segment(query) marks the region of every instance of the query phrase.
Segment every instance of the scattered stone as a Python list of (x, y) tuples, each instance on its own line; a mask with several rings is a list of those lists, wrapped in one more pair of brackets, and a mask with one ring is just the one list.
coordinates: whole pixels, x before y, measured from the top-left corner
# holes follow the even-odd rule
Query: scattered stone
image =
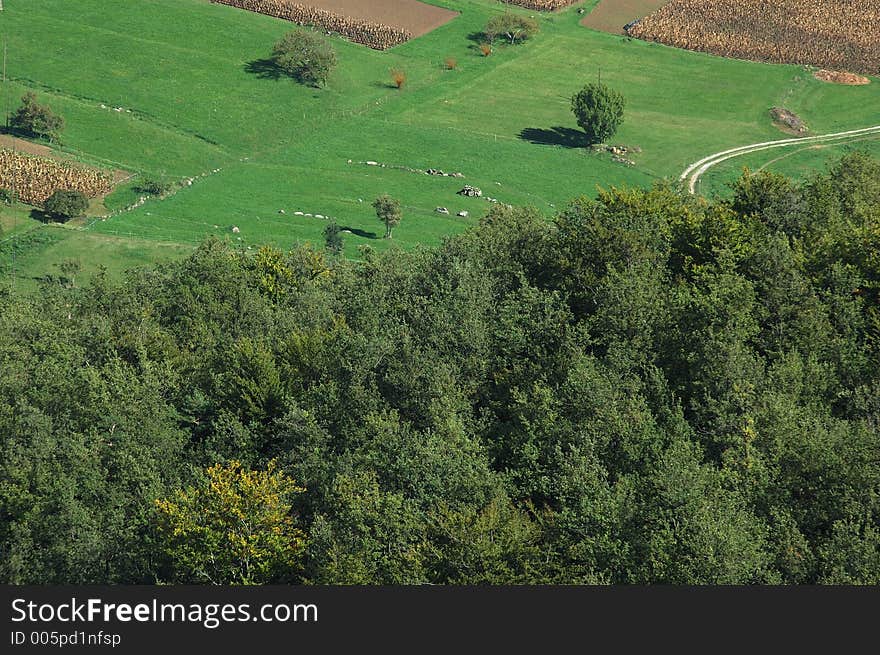
[(294, 215), (301, 216), (305, 215), (304, 214), (304, 212), (300, 211), (296, 211), (295, 210)]
[(315, 218), (323, 219), (326, 217), (320, 214), (315, 214)]
[(469, 212), (464, 210), (463, 211), (459, 211), (457, 215), (459, 217), (467, 218), (469, 216)]
[(463, 178), (465, 177), (463, 173), (458, 172), (454, 172), (453, 174), (452, 172), (452, 177), (457, 178)]
[(379, 164), (378, 162), (374, 161), (366, 161), (365, 164), (367, 165), (374, 166), (378, 166)]
[(465, 185), (461, 190), (456, 193), (459, 195), (470, 197), (482, 197), (482, 192), (479, 188), (469, 185)]
[(286, 213), (284, 209), (280, 209), (278, 213), (282, 215), (284, 215)]
[(240, 228), (236, 226), (233, 226), (232, 228), (232, 232), (236, 234), (240, 232)]
[(443, 214), (448, 214), (450, 213), (447, 207), (438, 207), (434, 210), (438, 213)]

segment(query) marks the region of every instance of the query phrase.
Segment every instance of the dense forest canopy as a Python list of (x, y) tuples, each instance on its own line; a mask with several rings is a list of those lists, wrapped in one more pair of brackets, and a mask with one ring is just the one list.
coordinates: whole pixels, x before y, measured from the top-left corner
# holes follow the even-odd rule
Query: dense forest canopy
[(494, 207), (479, 226), (432, 250), (363, 252), (360, 262), (334, 258), (312, 247), (247, 253), (219, 240), (208, 240), (186, 261), (131, 273), (121, 285), (99, 278), (84, 289), (61, 277), (30, 301), (0, 291), (0, 578), (15, 583), (289, 582), (294, 583), (880, 583), (880, 163), (856, 153), (802, 186), (768, 173), (745, 173), (727, 202), (692, 198), (669, 186), (602, 192), (597, 199), (577, 198), (550, 223), (535, 210)]

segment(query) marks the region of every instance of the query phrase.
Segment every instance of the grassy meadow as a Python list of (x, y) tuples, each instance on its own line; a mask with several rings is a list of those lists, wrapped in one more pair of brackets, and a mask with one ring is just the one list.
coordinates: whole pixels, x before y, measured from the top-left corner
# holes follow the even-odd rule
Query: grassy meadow
[[(687, 164), (717, 150), (785, 136), (770, 124), (768, 108), (781, 104), (802, 116), (815, 134), (875, 124), (880, 85), (845, 87), (818, 82), (804, 68), (731, 61), (585, 29), (575, 7), (556, 14), (537, 16), (542, 32), (519, 47), (498, 45), (489, 57), (480, 56), (476, 37), (490, 15), (509, 9), (492, 0), (430, 0), (462, 14), (436, 31), (384, 53), (332, 38), (340, 61), (326, 88), (313, 89), (276, 76), (266, 62), (274, 42), (293, 27), (287, 22), (197, 0), (6, 0), (0, 19), (0, 34), (8, 43), (8, 95), (14, 99), (30, 89), (67, 120), (62, 149), (87, 162), (130, 171), (136, 177), (106, 199), (107, 208), (119, 210), (138, 198), (133, 186), (144, 177), (194, 181), (172, 196), (102, 220), (94, 217), (62, 228), (41, 225), (19, 209), (15, 231), (51, 231), (51, 239), (35, 239), (17, 265), (23, 279), (43, 280), (62, 259), (80, 258), (86, 275), (104, 266), (111, 272), (180, 255), (211, 233), (252, 246), (269, 242), (285, 248), (303, 241), (321, 244), (326, 219), (294, 215), (296, 211), (329, 216), (345, 228), (346, 255), (355, 257), (361, 244), (378, 248), (432, 245), (476, 222), (489, 206), (488, 200), (455, 195), (466, 182), (504, 203), (533, 205), (549, 215), (574, 196), (594, 194), (598, 186), (642, 185), (677, 176)], [(577, 127), (569, 108), (570, 95), (598, 76), (627, 97), (626, 121), (613, 142), (641, 146), (633, 167), (613, 162), (608, 155), (588, 152), (573, 136)], [(770, 168), (802, 176), (842, 153), (840, 147), (800, 152), (770, 164)], [(405, 217), (390, 243), (369, 202), (383, 192), (401, 198)], [(756, 168), (785, 153), (779, 150), (725, 163), (707, 177), (703, 190), (720, 191), (744, 163)], [(393, 166), (461, 172), (465, 179), (419, 175)], [(408, 79), (400, 91), (390, 84), (390, 68), (403, 69)], [(452, 71), (442, 65), (450, 57), (457, 61)], [(12, 227), (0, 222), (9, 240)]]

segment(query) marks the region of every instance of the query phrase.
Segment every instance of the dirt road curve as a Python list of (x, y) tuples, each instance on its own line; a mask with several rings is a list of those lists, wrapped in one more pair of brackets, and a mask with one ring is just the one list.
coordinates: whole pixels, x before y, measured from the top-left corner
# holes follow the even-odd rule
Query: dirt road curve
[(876, 126), (822, 135), (778, 140), (752, 144), (726, 150), (706, 157), (688, 166), (680, 176), (680, 180), (687, 182), (689, 193), (696, 194), (696, 186), (703, 174), (716, 165), (735, 157), (760, 151), (794, 145), (805, 144), (844, 143), (851, 140), (856, 140), (867, 135), (876, 134), (880, 135), (880, 125)]

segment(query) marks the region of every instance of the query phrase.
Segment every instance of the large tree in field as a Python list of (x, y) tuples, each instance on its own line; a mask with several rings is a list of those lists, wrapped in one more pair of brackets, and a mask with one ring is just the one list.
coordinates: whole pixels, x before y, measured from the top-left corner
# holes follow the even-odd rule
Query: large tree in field
[(585, 131), (589, 144), (601, 143), (613, 136), (623, 120), (626, 101), (623, 95), (600, 82), (588, 84), (572, 98), (571, 105), (579, 126)]
[(318, 87), (325, 85), (328, 77), (337, 62), (336, 54), (330, 43), (322, 36), (312, 30), (296, 30), (288, 33), (274, 45), (272, 60), (284, 73), (303, 83)]
[(10, 118), (10, 124), (12, 128), (29, 135), (45, 138), (51, 141), (57, 141), (60, 133), (64, 127), (64, 118), (53, 113), (49, 107), (38, 103), (36, 96), (33, 92), (27, 92), (21, 99), (22, 104)]
[(88, 208), (89, 204), (88, 198), (81, 192), (76, 190), (56, 190), (51, 196), (44, 201), (43, 206), (44, 211), (57, 221), (64, 222), (73, 218), (83, 216)]
[(516, 44), (534, 36), (539, 30), (538, 23), (532, 18), (506, 12), (491, 18), (487, 23), (484, 33), (489, 42), (493, 42), (497, 37), (504, 37), (512, 44)]
[(390, 239), (394, 228), (401, 222), (402, 216), (400, 201), (391, 197), (387, 193), (377, 198), (372, 204), (376, 211), (378, 217), (386, 225), (386, 231), (385, 238)]

